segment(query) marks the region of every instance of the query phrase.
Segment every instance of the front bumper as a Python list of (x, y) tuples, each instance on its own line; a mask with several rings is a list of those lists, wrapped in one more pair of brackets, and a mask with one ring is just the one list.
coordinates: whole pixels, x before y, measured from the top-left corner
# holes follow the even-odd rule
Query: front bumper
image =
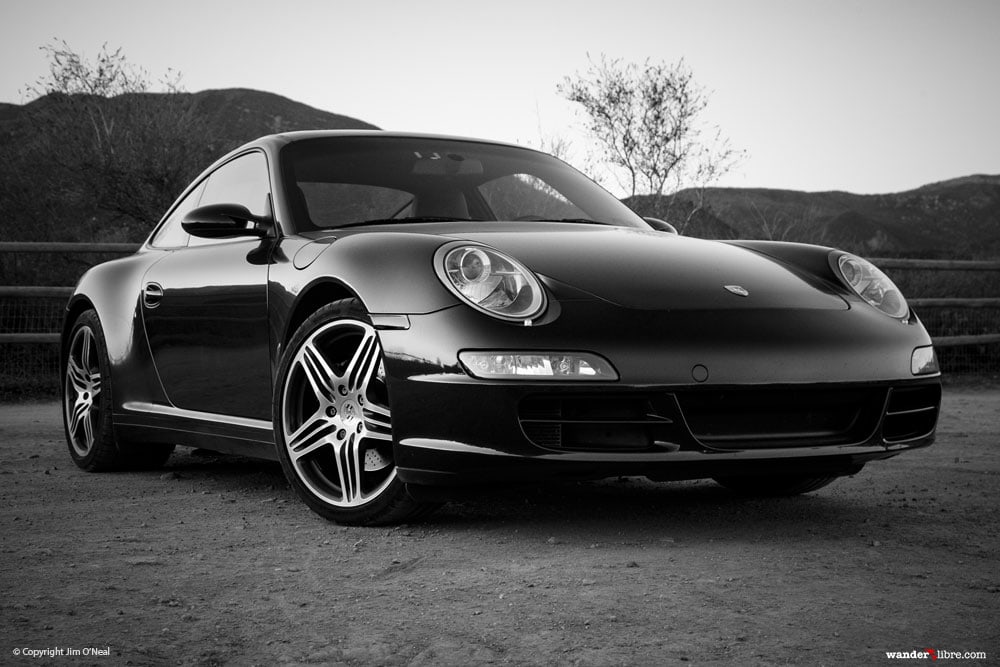
[[(850, 474), (868, 462), (932, 443), (940, 404), (940, 377), (913, 378), (909, 366), (912, 349), (931, 343), (920, 323), (903, 324), (868, 309), (837, 311), (745, 311), (736, 315), (714, 311), (656, 312), (619, 309), (602, 302), (578, 301), (561, 303), (559, 316), (545, 326), (525, 327), (501, 323), (462, 306), (410, 318), (408, 330), (382, 330), (398, 471), (403, 482), (438, 485), (554, 478), (590, 479), (621, 475), (641, 475), (663, 480), (759, 474)], [(604, 383), (474, 379), (463, 371), (457, 355), (463, 349), (586, 351), (603, 355), (618, 369), (620, 381)]]

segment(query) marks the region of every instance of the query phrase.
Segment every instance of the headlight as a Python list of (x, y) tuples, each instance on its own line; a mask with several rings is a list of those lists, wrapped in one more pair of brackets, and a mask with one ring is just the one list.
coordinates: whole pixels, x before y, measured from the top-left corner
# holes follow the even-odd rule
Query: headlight
[(846, 284), (865, 301), (878, 310), (894, 318), (901, 319), (907, 318), (909, 311), (908, 306), (901, 292), (887, 276), (871, 262), (850, 254), (839, 254), (835, 265), (839, 274)]
[(477, 309), (504, 320), (519, 321), (530, 321), (545, 309), (545, 295), (540, 283), (530, 271), (515, 260), (493, 249), (484, 246), (467, 244), (441, 247), (435, 257), (435, 267), (441, 280), (451, 291)]
[(911, 356), (911, 373), (914, 375), (921, 375), (937, 373), (940, 369), (938, 364), (933, 346), (924, 346), (915, 348)]

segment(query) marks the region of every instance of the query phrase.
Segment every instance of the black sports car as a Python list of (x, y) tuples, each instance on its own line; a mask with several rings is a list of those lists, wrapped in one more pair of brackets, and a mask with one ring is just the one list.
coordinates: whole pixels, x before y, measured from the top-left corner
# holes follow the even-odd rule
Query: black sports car
[(65, 427), (71, 457), (85, 471), (160, 465), (178, 444), (279, 460), (295, 492), (317, 513), (341, 523), (399, 522), (433, 507), (442, 487), (496, 482), (640, 475), (657, 481), (710, 477), (739, 492), (793, 495), (818, 488), (868, 462), (932, 443), (939, 409), (941, 384), (931, 340), (894, 284), (874, 265), (849, 253), (810, 245), (753, 241), (720, 242), (681, 237), (662, 221), (644, 220), (577, 171), (549, 155), (514, 146), (473, 140), (376, 132), (300, 132), (263, 137), (219, 159), (185, 190), (137, 254), (97, 266), (84, 275), (68, 305), (63, 341)]

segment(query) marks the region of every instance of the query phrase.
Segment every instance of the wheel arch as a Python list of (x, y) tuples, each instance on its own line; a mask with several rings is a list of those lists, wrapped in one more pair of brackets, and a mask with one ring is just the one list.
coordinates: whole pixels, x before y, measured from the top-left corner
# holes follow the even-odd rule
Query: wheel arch
[(132, 401), (168, 403), (153, 364), (146, 339), (140, 303), (141, 280), (147, 269), (163, 256), (158, 253), (141, 251), (136, 254), (102, 263), (91, 268), (81, 277), (66, 307), (60, 347), (61, 365), (65, 366), (66, 347), (73, 325), (82, 313), (88, 310), (94, 310), (101, 328), (109, 359), (109, 390), (113, 385), (114, 411), (120, 410), (125, 403)]
[[(68, 303), (66, 309), (66, 313), (62, 325), (60, 343), (60, 368), (66, 367), (70, 333), (73, 326), (81, 314), (89, 310), (96, 310), (96, 308), (91, 300), (88, 296), (81, 294), (74, 294)], [(97, 318), (101, 319), (99, 313)]]
[(271, 289), (270, 307), (272, 311), (276, 368), (282, 354), (298, 328), (311, 314), (324, 305), (340, 299), (357, 298), (369, 314), (419, 314), (432, 312), (457, 304), (457, 299), (444, 287), (433, 268), (434, 253), (445, 240), (431, 235), (380, 231), (352, 235), (330, 241), (317, 257), (300, 269), (289, 263), (273, 270), (270, 277)]
[(322, 307), (337, 300), (355, 298), (365, 304), (356, 292), (343, 283), (331, 277), (332, 278), (319, 279), (308, 285), (299, 295), (290, 311), (280, 338), (280, 346), (282, 350), (286, 348), (295, 332), (308, 317)]

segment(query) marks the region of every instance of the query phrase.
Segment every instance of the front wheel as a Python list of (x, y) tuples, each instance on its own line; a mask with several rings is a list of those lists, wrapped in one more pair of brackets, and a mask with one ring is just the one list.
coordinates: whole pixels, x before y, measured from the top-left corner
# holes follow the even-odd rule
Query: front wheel
[(432, 508), (413, 499), (397, 475), (393, 449), (392, 423), (380, 340), (364, 309), (356, 299), (346, 299), (324, 306), (307, 319), (295, 333), (280, 364), (273, 412), (277, 453), (288, 481), (302, 499), (314, 512), (338, 523), (360, 525), (395, 524)]
[(791, 496), (807, 493), (824, 487), (836, 480), (839, 476), (809, 476), (769, 475), (767, 476), (754, 476), (719, 478), (714, 479), (718, 484), (732, 491), (745, 495), (761, 497), (768, 497)]

